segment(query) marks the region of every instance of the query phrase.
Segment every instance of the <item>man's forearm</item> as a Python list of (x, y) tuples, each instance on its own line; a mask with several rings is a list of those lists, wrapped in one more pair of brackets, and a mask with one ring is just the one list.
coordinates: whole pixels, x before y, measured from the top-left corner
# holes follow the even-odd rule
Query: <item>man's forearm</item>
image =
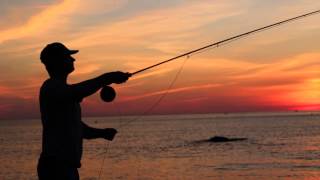
[(80, 98), (81, 99), (88, 96), (92, 95), (105, 85), (107, 85), (111, 84), (111, 80), (107, 79), (105, 75), (102, 75), (95, 78), (88, 80), (75, 84), (71, 85), (73, 93), (75, 93), (76, 97)]
[(82, 122), (83, 126), (83, 138), (88, 139), (104, 138), (105, 133), (105, 129), (101, 129), (89, 127), (89, 126)]

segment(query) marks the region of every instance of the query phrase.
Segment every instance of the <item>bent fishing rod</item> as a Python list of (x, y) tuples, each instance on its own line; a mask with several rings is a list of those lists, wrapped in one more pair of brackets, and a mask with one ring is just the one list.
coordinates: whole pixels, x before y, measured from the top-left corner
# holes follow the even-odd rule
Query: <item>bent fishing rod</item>
[(237, 40), (241, 38), (245, 37), (254, 33), (256, 33), (269, 29), (297, 20), (310, 16), (320, 13), (320, 10), (315, 11), (311, 12), (305, 14), (288, 19), (269, 25), (259, 28), (240, 34), (223, 40), (216, 42), (191, 51), (185, 53), (169, 59), (158, 63), (139, 70), (129, 74), (134, 75), (158, 66), (180, 58), (183, 57), (187, 56), (188, 57), (190, 55), (212, 47), (218, 47), (221, 45), (225, 44), (234, 40)]

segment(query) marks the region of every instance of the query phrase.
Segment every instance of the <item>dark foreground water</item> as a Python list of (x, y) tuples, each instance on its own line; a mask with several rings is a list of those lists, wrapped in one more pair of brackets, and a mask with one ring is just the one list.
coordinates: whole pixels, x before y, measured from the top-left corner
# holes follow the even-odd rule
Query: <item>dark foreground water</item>
[[(239, 179), (247, 180), (254, 179), (264, 180), (277, 179), (298, 179), (313, 180), (320, 179), (320, 113), (296, 113), (217, 114), (191, 115), (147, 116), (119, 129), (119, 133), (115, 140), (108, 145), (108, 151), (104, 154), (108, 142), (102, 139), (85, 141), (84, 152), (80, 174), (83, 180), (98, 179), (99, 171), (102, 166), (102, 179), (179, 179), (183, 180), (194, 179), (228, 179), (232, 180)], [(0, 121), (0, 179), (36, 179), (36, 166), (41, 144), (41, 125), (39, 120), (17, 120), (13, 121)], [(118, 127), (135, 117), (109, 117), (107, 118), (86, 118), (83, 120), (94, 127)], [(216, 135), (231, 137), (246, 137), (247, 141), (220, 143), (208, 143), (200, 141)], [(103, 166), (101, 165), (105, 154), (105, 160)]]

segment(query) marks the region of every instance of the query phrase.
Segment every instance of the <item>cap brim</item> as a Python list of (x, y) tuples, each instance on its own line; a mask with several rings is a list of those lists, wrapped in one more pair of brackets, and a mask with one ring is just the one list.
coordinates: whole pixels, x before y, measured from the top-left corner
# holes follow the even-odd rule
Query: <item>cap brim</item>
[(75, 54), (79, 52), (79, 50), (69, 50), (69, 54)]

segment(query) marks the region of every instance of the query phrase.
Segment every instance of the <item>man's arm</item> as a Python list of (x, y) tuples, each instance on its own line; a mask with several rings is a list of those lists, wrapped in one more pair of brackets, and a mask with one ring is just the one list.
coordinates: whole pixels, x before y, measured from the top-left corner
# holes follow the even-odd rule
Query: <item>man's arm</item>
[(90, 127), (86, 124), (82, 122), (81, 121), (82, 125), (83, 133), (83, 138), (88, 139), (104, 138), (111, 141), (114, 137), (117, 132), (115, 129), (111, 128), (101, 129)]
[(93, 94), (99, 90), (101, 88), (106, 85), (108, 85), (112, 83), (116, 83), (119, 84), (125, 82), (131, 76), (129, 73), (125, 73), (121, 72), (117, 71), (119, 72), (114, 72), (106, 73), (102, 75), (92, 79), (88, 80), (75, 84), (71, 85), (72, 90), (73, 94), (77, 99), (81, 99), (88, 96)]

